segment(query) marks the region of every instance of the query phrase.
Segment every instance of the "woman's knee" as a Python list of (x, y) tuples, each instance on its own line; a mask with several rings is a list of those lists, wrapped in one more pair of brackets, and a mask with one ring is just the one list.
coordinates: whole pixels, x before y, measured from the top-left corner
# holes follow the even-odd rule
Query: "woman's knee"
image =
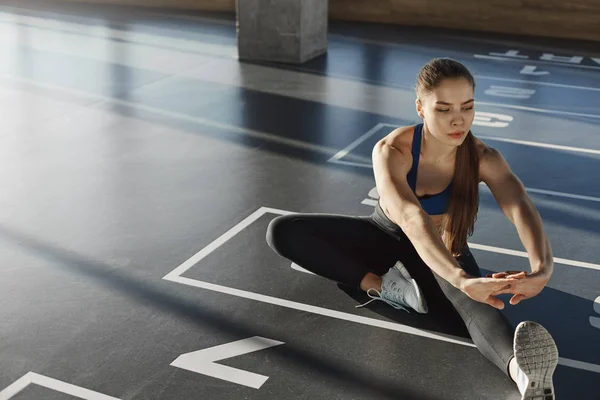
[(292, 223), (293, 221), (293, 215), (286, 215), (282, 216), (279, 216), (270, 221), (266, 233), (266, 240), (268, 244), (273, 250), (279, 254), (284, 253), (286, 245), (289, 241)]

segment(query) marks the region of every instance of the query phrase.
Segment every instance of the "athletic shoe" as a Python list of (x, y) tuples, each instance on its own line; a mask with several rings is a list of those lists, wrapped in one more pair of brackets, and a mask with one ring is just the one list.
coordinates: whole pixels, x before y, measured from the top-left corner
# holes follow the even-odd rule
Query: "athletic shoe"
[[(409, 273), (401, 262), (397, 262), (386, 274), (382, 276), (381, 292), (377, 291), (376, 289), (372, 288), (367, 291), (367, 295), (373, 299), (366, 303), (357, 307), (362, 307), (376, 300), (383, 301), (397, 309), (402, 309), (407, 312), (410, 312), (406, 307), (411, 308), (419, 313), (425, 314), (429, 311), (423, 294), (416, 281), (411, 277)], [(377, 296), (372, 295), (371, 292), (375, 292)]]
[(516, 361), (518, 365), (516, 381), (518, 387), (522, 395), (522, 400), (555, 400), (553, 382), (552, 377), (558, 362), (558, 349), (552, 337), (546, 329), (538, 323), (530, 321), (523, 321), (516, 328), (513, 347)]

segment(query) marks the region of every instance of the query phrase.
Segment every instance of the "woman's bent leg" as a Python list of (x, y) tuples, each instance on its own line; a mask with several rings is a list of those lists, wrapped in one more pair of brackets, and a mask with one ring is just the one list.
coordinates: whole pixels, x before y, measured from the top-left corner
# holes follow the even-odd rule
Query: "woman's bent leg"
[(334, 281), (357, 288), (364, 277), (370, 272), (380, 276), (386, 273), (398, 260), (397, 241), (372, 224), (367, 217), (360, 217), (320, 214), (294, 214), (274, 218), (268, 226), (266, 238), (269, 246), (277, 253), (313, 273)]

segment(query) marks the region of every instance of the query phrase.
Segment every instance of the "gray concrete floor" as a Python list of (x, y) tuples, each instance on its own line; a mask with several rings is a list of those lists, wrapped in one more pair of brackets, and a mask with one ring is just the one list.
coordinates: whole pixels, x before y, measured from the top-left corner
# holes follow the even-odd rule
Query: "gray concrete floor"
[[(412, 87), (419, 68), (432, 57), (449, 56), (464, 62), (476, 76), (477, 121), (472, 129), (476, 135), (501, 151), (524, 183), (541, 214), (556, 257), (555, 273), (547, 288), (535, 298), (504, 311), (513, 324), (529, 318), (543, 323), (558, 341), (561, 359), (555, 378), (558, 399), (594, 398), (600, 390), (600, 306), (593, 303), (600, 295), (600, 180), (600, 55), (591, 44), (562, 41), (342, 23), (331, 24), (328, 54), (301, 66), (238, 62), (233, 15), (179, 15), (175, 12), (4, 1), (0, 3), (0, 187), (0, 399), (53, 398), (124, 399), (520, 399), (515, 386), (481, 355), (464, 334), (421, 316), (396, 311), (384, 306), (356, 309), (357, 295), (340, 290), (335, 284), (296, 269), (269, 249), (263, 237), (270, 218), (286, 212), (325, 212), (356, 215), (370, 215), (376, 195), (369, 156), (373, 143), (396, 126), (417, 122)], [(529, 268), (519, 238), (487, 189), (482, 186), (480, 211), (471, 247), (484, 272)], [(205, 372), (185, 370), (179, 356), (241, 340), (241, 351), (233, 352), (215, 367), (208, 352), (187, 356)], [(236, 381), (233, 368), (268, 377), (257, 389), (258, 376)], [(257, 343), (269, 347), (245, 354)]]

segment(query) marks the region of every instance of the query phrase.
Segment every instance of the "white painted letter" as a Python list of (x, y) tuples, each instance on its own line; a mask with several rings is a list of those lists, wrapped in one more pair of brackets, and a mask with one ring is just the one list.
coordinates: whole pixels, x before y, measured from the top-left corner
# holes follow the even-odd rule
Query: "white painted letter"
[(377, 205), (377, 199), (379, 199), (379, 195), (377, 191), (377, 187), (374, 187), (374, 188), (370, 190), (368, 194), (369, 198), (365, 199), (361, 202), (361, 204), (374, 207)]
[(556, 56), (550, 53), (545, 53), (539, 58), (542, 60), (546, 61), (561, 62), (578, 64), (582, 62), (583, 61), (583, 57), (576, 56), (570, 57)]
[(375, 187), (369, 191), (368, 195), (370, 198), (379, 199), (379, 195), (377, 189), (377, 187)]
[(536, 91), (532, 89), (524, 89), (511, 87), (497, 86), (492, 86), (484, 92), (486, 95), (502, 97), (522, 99), (529, 99)]
[[(508, 115), (499, 114), (493, 113), (480, 112), (476, 112), (474, 120), (473, 125), (489, 127), (502, 128), (509, 126), (509, 122), (513, 121), (513, 117)], [(498, 121), (494, 121), (495, 118)]]
[(522, 74), (531, 75), (538, 75), (536, 76), (543, 75), (547, 75), (551, 74), (547, 71), (534, 71), (538, 68), (535, 66), (530, 66), (528, 65), (523, 68), (520, 73)]
[(490, 55), (495, 56), (499, 56), (517, 58), (526, 59), (530, 58), (528, 56), (518, 55), (519, 51), (517, 50), (510, 50), (505, 53), (492, 53), (494, 52), (489, 53)]

